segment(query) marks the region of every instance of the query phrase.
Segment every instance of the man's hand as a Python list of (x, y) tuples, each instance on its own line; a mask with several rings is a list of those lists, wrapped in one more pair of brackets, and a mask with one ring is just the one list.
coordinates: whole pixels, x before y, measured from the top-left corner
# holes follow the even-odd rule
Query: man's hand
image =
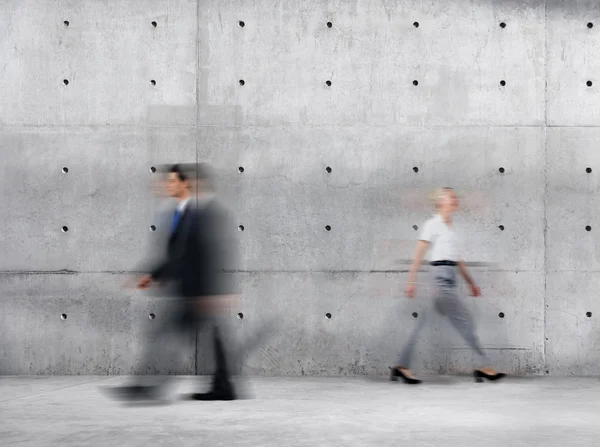
[(481, 296), (481, 292), (479, 288), (476, 284), (474, 284), (474, 283), (470, 285), (471, 292), (470, 295), (474, 297), (477, 297)]
[(414, 298), (415, 294), (415, 286), (414, 282), (408, 282), (406, 285), (405, 289), (405, 293), (408, 298)]
[(143, 290), (150, 288), (152, 284), (152, 278), (150, 275), (146, 275), (139, 280), (137, 284), (137, 288)]

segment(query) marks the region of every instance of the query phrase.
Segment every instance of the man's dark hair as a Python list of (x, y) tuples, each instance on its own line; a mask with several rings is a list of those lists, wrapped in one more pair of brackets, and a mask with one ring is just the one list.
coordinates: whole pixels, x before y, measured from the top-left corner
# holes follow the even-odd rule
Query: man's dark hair
[(184, 181), (188, 180), (188, 174), (179, 164), (175, 164), (170, 167), (168, 172), (176, 174), (180, 181)]
[(187, 181), (200, 180), (204, 182), (206, 188), (211, 191), (214, 191), (213, 177), (212, 168), (206, 163), (185, 163), (183, 164), (174, 164), (168, 168), (167, 172), (176, 174), (181, 181)]

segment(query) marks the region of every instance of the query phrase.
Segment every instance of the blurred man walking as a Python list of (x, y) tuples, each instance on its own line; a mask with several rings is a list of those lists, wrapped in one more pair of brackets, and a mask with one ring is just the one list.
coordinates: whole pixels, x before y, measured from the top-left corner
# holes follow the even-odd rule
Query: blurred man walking
[[(140, 289), (149, 289), (155, 282), (168, 283), (176, 299), (147, 348), (142, 365), (142, 371), (148, 371), (157, 358), (157, 340), (170, 336), (190, 338), (207, 326), (211, 327), (214, 341), (216, 370), (213, 377), (211, 390), (207, 393), (196, 393), (190, 397), (196, 400), (234, 400), (236, 395), (231, 379), (231, 359), (229, 353), (232, 349), (231, 333), (228, 327), (230, 316), (229, 307), (235, 291), (225, 271), (230, 256), (234, 254), (233, 239), (227, 235), (229, 228), (227, 214), (214, 195), (208, 165), (174, 165), (169, 169), (166, 185), (168, 195), (176, 199), (178, 203), (172, 217), (165, 258), (150, 269), (151, 273), (141, 278), (136, 285)], [(116, 394), (127, 398), (144, 399), (158, 397), (167, 379), (150, 386), (134, 385), (120, 389)], [(166, 354), (176, 361), (181, 355), (180, 343), (170, 343), (167, 353), (160, 352), (161, 356)]]

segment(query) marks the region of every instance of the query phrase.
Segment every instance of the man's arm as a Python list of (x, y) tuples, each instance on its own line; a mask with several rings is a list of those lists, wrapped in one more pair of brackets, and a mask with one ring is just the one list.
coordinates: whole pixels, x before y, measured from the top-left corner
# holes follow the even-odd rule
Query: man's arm
[(167, 270), (168, 265), (166, 261), (151, 269), (150, 274), (151, 279), (154, 281), (165, 278)]
[(235, 276), (228, 270), (235, 269), (235, 258), (237, 253), (236, 240), (232, 233), (234, 228), (228, 211), (217, 202), (212, 202), (202, 215), (202, 228), (200, 237), (202, 241), (202, 258), (198, 264), (200, 268), (199, 276), (202, 281), (202, 290), (206, 296), (217, 296), (234, 295), (239, 292), (234, 283)]

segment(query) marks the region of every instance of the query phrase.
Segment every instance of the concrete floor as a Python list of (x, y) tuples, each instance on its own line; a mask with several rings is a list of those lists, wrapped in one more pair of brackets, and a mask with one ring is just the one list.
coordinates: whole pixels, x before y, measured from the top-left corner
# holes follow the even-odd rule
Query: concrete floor
[(397, 446), (402, 445), (425, 446), (597, 446), (600, 432), (600, 382), (595, 378), (554, 378), (508, 379), (504, 382), (477, 384), (466, 377), (436, 377), (417, 387), (374, 379), (354, 378), (251, 378), (245, 385), (253, 398), (231, 402), (196, 402), (179, 400), (180, 393), (196, 391), (199, 379), (179, 376), (173, 384), (173, 400), (165, 405), (135, 405), (119, 403), (106, 398), (105, 388), (125, 383), (125, 377), (24, 377), (0, 376), (0, 443), (4, 446), (143, 446), (162, 445), (185, 446)]

